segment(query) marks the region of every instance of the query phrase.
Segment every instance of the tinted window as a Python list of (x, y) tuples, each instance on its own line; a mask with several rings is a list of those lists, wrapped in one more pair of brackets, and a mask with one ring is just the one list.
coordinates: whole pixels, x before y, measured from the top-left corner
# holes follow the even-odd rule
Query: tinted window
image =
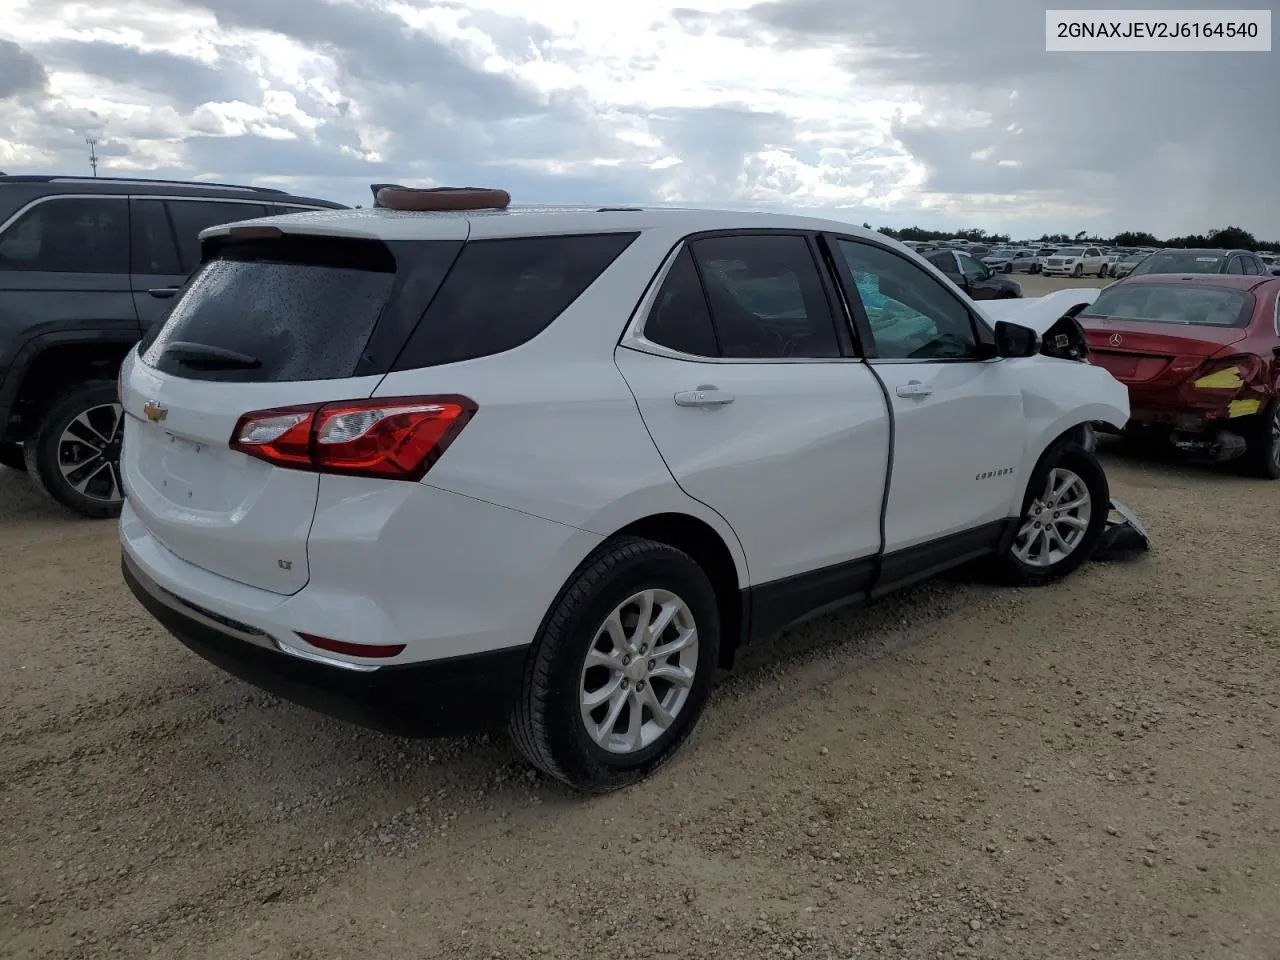
[(268, 211), (265, 205), (244, 203), (170, 199), (167, 204), (176, 234), (183, 266), (182, 272), (190, 272), (200, 263), (199, 233), (208, 227), (267, 216)]
[(976, 347), (976, 340), (969, 312), (962, 303), (935, 278), (913, 264), (887, 251), (869, 244), (839, 239), (838, 247), (850, 270), (870, 325), (878, 356), (891, 359), (945, 359), (973, 357)]
[(400, 370), (443, 364), (499, 353), (521, 345), (543, 331), (588, 288), (639, 234), (631, 233), (489, 239), (468, 242), (411, 337), (394, 368)]
[(67, 197), (38, 203), (17, 219), (0, 238), (0, 269), (7, 270), (127, 274), (129, 269), (128, 207), (125, 198)]
[(1131, 284), (1127, 283), (1105, 288), (1080, 316), (1228, 327), (1247, 327), (1252, 302), (1252, 296), (1241, 291), (1174, 284), (1150, 283)]
[[(334, 379), (351, 376), (392, 289), (397, 264), (386, 246), (375, 241), (293, 237), (279, 240), (228, 245), (195, 274), (153, 342), (145, 345), (144, 361), (167, 373), (189, 379), (247, 382), (269, 382)], [(191, 344), (234, 352), (258, 362), (256, 367), (224, 362), (179, 344)]]
[(954, 274), (957, 270), (955, 262), (954, 255), (949, 252), (944, 252), (931, 255), (926, 259), (944, 273), (950, 273)]
[(163, 201), (155, 200), (136, 200), (132, 202), (131, 227), (132, 240), (131, 269), (134, 274), (175, 275), (183, 273), (173, 233)]
[(691, 244), (711, 309), (716, 334), (723, 356), (740, 358), (837, 357), (840, 353), (833, 320), (822, 282), (806, 239), (800, 236), (772, 235), (703, 238)]
[(1259, 262), (1252, 257), (1241, 257), (1241, 262), (1242, 270), (1245, 275), (1257, 275), (1261, 273)]
[(1243, 262), (1241, 257), (1233, 257), (1228, 260), (1225, 272), (1228, 274), (1236, 274), (1238, 275), (1243, 273)]
[(713, 357), (720, 355), (707, 302), (690, 251), (686, 246), (678, 255), (655, 300), (644, 327), (644, 336), (652, 342), (691, 355)]

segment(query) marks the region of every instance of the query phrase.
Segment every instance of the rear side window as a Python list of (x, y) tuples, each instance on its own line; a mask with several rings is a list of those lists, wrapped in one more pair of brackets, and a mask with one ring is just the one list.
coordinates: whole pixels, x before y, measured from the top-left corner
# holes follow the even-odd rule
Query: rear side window
[(720, 355), (707, 302), (689, 248), (685, 247), (679, 253), (665, 279), (645, 322), (644, 335), (650, 342), (693, 356), (716, 357)]
[(201, 263), (199, 233), (208, 227), (268, 216), (269, 212), (265, 205), (233, 202), (223, 202), (177, 199), (170, 199), (166, 202), (176, 235), (182, 264), (182, 272), (189, 272)]
[(635, 232), (564, 236), (542, 236), (468, 241), (392, 369), (416, 369), (496, 354), (515, 348), (539, 334), (569, 307), (638, 236)]
[(705, 287), (719, 343), (724, 357), (762, 359), (838, 357), (840, 353), (834, 322), (818, 270), (805, 237), (794, 235), (746, 235), (702, 238), (690, 244)]
[(227, 245), (197, 272), (153, 342), (144, 345), (143, 361), (163, 372), (188, 379), (245, 382), (275, 382), (350, 378), (389, 297), (396, 277), (396, 259), (384, 244), (374, 241), (327, 238), (288, 238)]
[(123, 197), (85, 197), (52, 198), (32, 206), (8, 227), (0, 238), (0, 270), (128, 275), (129, 270), (128, 201)]
[(131, 227), (132, 239), (132, 273), (142, 275), (179, 275), (183, 272), (172, 230), (163, 201), (143, 199), (132, 201)]

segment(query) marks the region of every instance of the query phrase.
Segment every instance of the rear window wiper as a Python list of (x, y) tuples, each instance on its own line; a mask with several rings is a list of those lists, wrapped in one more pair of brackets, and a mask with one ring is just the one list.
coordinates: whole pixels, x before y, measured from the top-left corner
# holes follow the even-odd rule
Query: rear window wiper
[(175, 341), (166, 345), (162, 353), (174, 356), (180, 364), (194, 368), (214, 369), (218, 368), (235, 369), (255, 369), (261, 367), (261, 361), (249, 355), (228, 349), (205, 344), (183, 341)]

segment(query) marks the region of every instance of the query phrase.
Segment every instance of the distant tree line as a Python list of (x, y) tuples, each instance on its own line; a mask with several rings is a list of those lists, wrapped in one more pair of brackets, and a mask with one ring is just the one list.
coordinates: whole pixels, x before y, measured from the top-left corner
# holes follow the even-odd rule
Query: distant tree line
[[(1280, 240), (1261, 241), (1248, 231), (1234, 225), (1219, 229), (1212, 229), (1203, 234), (1186, 235), (1162, 240), (1146, 231), (1124, 231), (1112, 237), (1092, 235), (1083, 230), (1073, 236), (1063, 233), (1043, 234), (1038, 242), (1053, 244), (1082, 243), (1124, 247), (1159, 247), (1264, 250), (1280, 250)], [(887, 227), (877, 228), (879, 232), (899, 240), (932, 241), (957, 238), (988, 244), (1007, 243), (1011, 241), (1008, 233), (989, 233), (979, 228), (969, 228), (952, 231), (932, 230), (913, 226), (899, 229)], [(863, 223), (864, 228), (872, 229), (868, 223)]]

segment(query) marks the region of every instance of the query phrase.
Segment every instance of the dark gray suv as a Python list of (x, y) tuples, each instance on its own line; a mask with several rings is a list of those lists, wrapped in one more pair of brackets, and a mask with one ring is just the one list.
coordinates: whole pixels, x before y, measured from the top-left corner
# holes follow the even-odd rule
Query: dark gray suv
[(213, 225), (310, 209), (343, 208), (341, 204), (290, 195), (275, 189), (155, 180), (0, 175), (0, 465), (25, 471), (48, 496), (82, 515), (99, 518), (118, 515), (123, 499), (118, 469), (121, 413), (115, 380), (121, 360), (142, 335), (165, 317), (179, 289), (200, 260), (199, 232)]

